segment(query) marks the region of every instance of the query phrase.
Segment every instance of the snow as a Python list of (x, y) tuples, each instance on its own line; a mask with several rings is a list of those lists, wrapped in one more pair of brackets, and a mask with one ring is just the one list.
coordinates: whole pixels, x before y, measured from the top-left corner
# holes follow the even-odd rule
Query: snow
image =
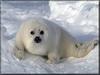
[(75, 37), (80, 41), (89, 40), (93, 38), (98, 38), (98, 27), (99, 29), (98, 20), (98, 3), (100, 2), (96, 1), (48, 1), (50, 2), (46, 1), (2, 1), (1, 6), (1, 72), (4, 73), (45, 73), (66, 73), (70, 74), (75, 73), (98, 73), (99, 69), (99, 61), (98, 50), (99, 50), (98, 46), (89, 53), (86, 57), (82, 58), (70, 58), (66, 59), (60, 63), (58, 64), (47, 64), (45, 59), (41, 58), (43, 57), (35, 56), (27, 54), (27, 58), (24, 60), (19, 61), (13, 56), (12, 51), (15, 36), (17, 31), (20, 26), (21, 22), (25, 20), (26, 19), (32, 18), (34, 16), (40, 16), (48, 19), (55, 22), (59, 25), (63, 27), (67, 30)]

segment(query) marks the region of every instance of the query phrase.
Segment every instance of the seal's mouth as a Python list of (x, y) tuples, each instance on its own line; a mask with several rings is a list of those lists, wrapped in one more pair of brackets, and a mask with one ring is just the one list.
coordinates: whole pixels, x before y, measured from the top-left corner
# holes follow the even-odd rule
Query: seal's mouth
[(42, 41), (42, 39), (38, 36), (37, 35), (34, 39), (34, 42), (37, 43), (41, 43)]

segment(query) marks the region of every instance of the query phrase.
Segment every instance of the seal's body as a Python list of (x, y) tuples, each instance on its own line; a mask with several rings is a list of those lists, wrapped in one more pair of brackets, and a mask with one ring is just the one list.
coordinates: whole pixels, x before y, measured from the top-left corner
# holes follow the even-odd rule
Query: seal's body
[(69, 57), (73, 56), (74, 57), (82, 57), (87, 55), (97, 44), (97, 40), (87, 41), (83, 43), (79, 43), (71, 34), (70, 36), (70, 33), (66, 31), (66, 30), (59, 26), (57, 24), (45, 19), (41, 18), (36, 18), (29, 20), (23, 23), (20, 28), (16, 35), (16, 38), (14, 52), (15, 56), (19, 58), (19, 59), (23, 58), (25, 50), (31, 53), (32, 54), (44, 56), (48, 56), (48, 61), (46, 62), (51, 63), (57, 62), (60, 58)]

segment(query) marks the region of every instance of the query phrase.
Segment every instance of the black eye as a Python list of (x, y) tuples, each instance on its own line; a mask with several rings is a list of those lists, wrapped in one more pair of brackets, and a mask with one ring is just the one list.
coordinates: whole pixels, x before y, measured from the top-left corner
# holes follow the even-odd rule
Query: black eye
[(44, 31), (40, 31), (40, 34), (43, 35), (44, 33)]
[(30, 34), (33, 35), (36, 33), (33, 31), (31, 31)]

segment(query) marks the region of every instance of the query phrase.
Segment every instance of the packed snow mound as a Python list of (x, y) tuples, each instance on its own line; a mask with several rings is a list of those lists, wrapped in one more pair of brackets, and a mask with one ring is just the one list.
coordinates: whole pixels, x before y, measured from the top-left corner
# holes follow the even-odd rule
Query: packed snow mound
[(69, 73), (98, 73), (99, 69), (99, 61), (98, 50), (99, 50), (98, 46), (89, 53), (86, 57), (82, 58), (73, 58), (63, 59), (65, 60), (58, 64), (47, 64), (45, 59), (42, 58), (42, 57), (30, 55), (31, 54), (27, 54), (28, 57), (24, 60), (19, 61), (13, 56), (12, 51), (14, 43), (15, 36), (21, 24), (21, 22), (27, 19), (31, 18), (35, 16), (40, 16), (48, 19), (54, 22), (59, 23), (57, 24), (63, 27), (67, 30), (80, 41), (89, 40), (89, 39), (98, 38), (98, 27), (99, 29), (98, 20), (98, 1), (2, 1), (1, 6), (1, 72), (4, 73)]
[(99, 15), (98, 10), (99, 12), (98, 7), (98, 1), (92, 2), (94, 1), (87, 1), (89, 2), (85, 1), (74, 1), (76, 2), (72, 1), (73, 2), (67, 1), (69, 2), (65, 1), (56, 1), (52, 2), (52, 0), (49, 4), (51, 8), (50, 9), (52, 14), (50, 14), (50, 19), (54, 19), (55, 20), (56, 18), (56, 21), (60, 21), (62, 26), (65, 28), (76, 37), (78, 36), (85, 35), (93, 35), (97, 36), (98, 32), (99, 25), (98, 24), (98, 16), (99, 18), (98, 13)]

